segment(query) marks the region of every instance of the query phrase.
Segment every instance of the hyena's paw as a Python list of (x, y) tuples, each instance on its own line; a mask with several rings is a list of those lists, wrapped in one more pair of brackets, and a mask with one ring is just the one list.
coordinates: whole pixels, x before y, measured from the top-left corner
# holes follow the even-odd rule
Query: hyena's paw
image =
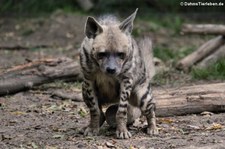
[(97, 128), (85, 127), (84, 130), (84, 136), (97, 136), (99, 133), (99, 128)]
[(152, 135), (158, 135), (159, 134), (158, 129), (157, 127), (153, 127), (151, 128), (147, 128), (147, 134)]
[(127, 130), (117, 130), (116, 133), (117, 138), (120, 139), (127, 139), (132, 137), (131, 133)]

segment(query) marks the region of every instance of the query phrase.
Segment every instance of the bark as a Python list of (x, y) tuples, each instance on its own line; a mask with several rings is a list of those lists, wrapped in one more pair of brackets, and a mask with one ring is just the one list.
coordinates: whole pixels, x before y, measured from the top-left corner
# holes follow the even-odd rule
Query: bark
[(225, 110), (225, 83), (219, 83), (215, 84), (207, 84), (191, 86), (177, 88), (173, 88), (165, 90), (154, 90), (153, 93), (156, 99), (156, 104), (157, 108), (156, 113), (157, 116), (166, 116), (183, 115), (196, 113), (200, 113), (204, 111), (217, 112), (224, 112)]
[(65, 80), (70, 80), (74, 79), (78, 80), (81, 79), (80, 72), (80, 67), (78, 62), (71, 59), (65, 58), (60, 58), (56, 59), (45, 59), (32, 62), (14, 67), (6, 71), (2, 74), (0, 74), (0, 96), (1, 96), (18, 92), (26, 90), (31, 88), (34, 86), (40, 85), (45, 83), (49, 83), (54, 81), (58, 79)]
[(190, 24), (184, 24), (181, 31), (183, 33), (189, 33), (204, 34), (208, 34), (221, 35), (225, 35), (225, 25), (221, 25), (209, 24), (196, 25)]
[(219, 47), (225, 43), (225, 39), (224, 36), (219, 36), (213, 39), (212, 39), (205, 43), (194, 52), (180, 60), (177, 65), (177, 68), (180, 69), (185, 70), (183, 71), (188, 71), (191, 66), (192, 66), (206, 57), (217, 50)]
[(204, 59), (196, 66), (199, 68), (204, 68), (208, 67), (208, 66), (213, 64), (220, 59), (225, 58), (225, 45), (222, 46), (215, 52)]

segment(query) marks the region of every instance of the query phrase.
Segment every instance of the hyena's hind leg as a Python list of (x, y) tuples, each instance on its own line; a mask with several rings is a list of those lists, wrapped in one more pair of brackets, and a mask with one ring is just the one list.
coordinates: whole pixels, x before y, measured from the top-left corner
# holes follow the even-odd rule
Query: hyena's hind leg
[(148, 123), (147, 132), (147, 134), (151, 135), (155, 135), (158, 134), (158, 130), (156, 126), (156, 120), (155, 111), (156, 107), (155, 106), (155, 102), (154, 98), (152, 94), (152, 91), (151, 86), (149, 82), (146, 82), (146, 84), (141, 85), (137, 91), (137, 97), (139, 101), (139, 105), (143, 115), (147, 117), (146, 118)]

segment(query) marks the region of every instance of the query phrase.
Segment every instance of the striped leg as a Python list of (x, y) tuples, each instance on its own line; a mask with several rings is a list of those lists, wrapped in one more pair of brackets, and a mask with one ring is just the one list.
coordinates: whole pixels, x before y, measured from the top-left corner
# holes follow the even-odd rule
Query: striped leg
[(158, 130), (156, 126), (156, 122), (155, 109), (155, 104), (154, 97), (153, 97), (150, 83), (148, 83), (140, 89), (139, 90), (138, 94), (140, 101), (140, 108), (142, 112), (143, 115), (145, 115), (148, 123), (147, 134), (154, 135), (158, 134)]
[(131, 137), (132, 136), (131, 134), (127, 129), (127, 115), (128, 99), (130, 96), (132, 88), (132, 80), (130, 79), (125, 79), (121, 84), (120, 103), (119, 101), (119, 103), (118, 110), (116, 116), (117, 130), (116, 132), (117, 138), (122, 139), (126, 139)]
[(101, 114), (101, 110), (99, 108), (98, 104), (98, 100), (94, 92), (93, 87), (90, 81), (85, 80), (82, 85), (82, 92), (84, 101), (88, 107), (90, 111), (90, 124), (85, 128), (84, 133), (85, 136), (90, 136), (97, 135), (99, 132), (100, 118)]

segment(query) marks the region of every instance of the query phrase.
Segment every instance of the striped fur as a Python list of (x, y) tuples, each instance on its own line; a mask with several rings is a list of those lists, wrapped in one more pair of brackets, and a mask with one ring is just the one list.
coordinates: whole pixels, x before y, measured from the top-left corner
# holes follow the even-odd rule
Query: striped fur
[(84, 135), (98, 135), (99, 128), (104, 121), (104, 114), (101, 108), (103, 104), (118, 103), (118, 109), (116, 115), (117, 130), (116, 132), (117, 138), (126, 139), (131, 137), (131, 133), (128, 131), (126, 126), (127, 122), (127, 110), (130, 104), (131, 105), (139, 108), (146, 117), (148, 121), (148, 127), (147, 134), (157, 134), (158, 132), (156, 127), (155, 108), (155, 102), (152, 93), (150, 82), (151, 79), (154, 75), (154, 68), (151, 51), (151, 40), (147, 38), (143, 40), (137, 45), (136, 41), (131, 36), (133, 26), (133, 22), (136, 15), (137, 9), (135, 12), (121, 23), (114, 17), (110, 16), (104, 17), (97, 21), (92, 17), (88, 17), (85, 28), (85, 32), (86, 36), (80, 48), (80, 62), (83, 74), (84, 80), (82, 88), (83, 97), (86, 104), (90, 110), (90, 116), (91, 118), (89, 126), (84, 130)]

